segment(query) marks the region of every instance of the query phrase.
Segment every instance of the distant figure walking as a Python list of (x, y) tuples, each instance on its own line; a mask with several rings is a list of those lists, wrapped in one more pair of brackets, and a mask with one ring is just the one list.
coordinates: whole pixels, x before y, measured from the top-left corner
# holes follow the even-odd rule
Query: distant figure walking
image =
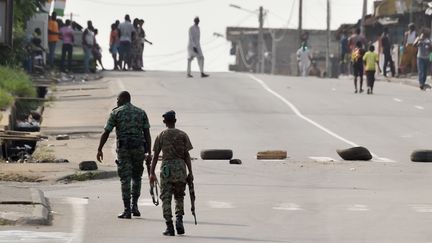
[[(362, 87), (363, 85), (363, 76), (364, 70), (363, 57), (365, 53), (365, 51), (362, 46), (364, 45), (361, 43), (363, 42), (359, 41), (356, 43), (356, 47), (352, 52), (351, 58), (353, 71), (355, 92), (356, 93), (360, 92), (361, 94), (363, 91)], [(360, 88), (358, 91), (357, 81), (358, 77), (360, 80)]]
[(365, 65), (365, 69), (367, 80), (367, 84), (368, 88), (367, 90), (367, 94), (373, 94), (373, 92), (374, 85), (375, 79), (376, 67), (377, 65), (379, 70), (378, 59), (379, 61), (378, 54), (374, 52), (376, 48), (372, 45), (370, 45), (368, 53), (367, 51), (363, 57), (363, 60)]
[(200, 42), (200, 30), (199, 26), (200, 20), (197, 16), (194, 20), (194, 25), (192, 25), (189, 29), (189, 34), (188, 53), (187, 74), (189, 78), (193, 77), (191, 73), (191, 63), (194, 58), (197, 57), (198, 61), (198, 63), (202, 78), (208, 77), (209, 75), (204, 73), (204, 58), (201, 47)]
[(310, 51), (306, 43), (307, 42), (303, 42), (301, 46), (297, 51), (296, 56), (297, 54), (297, 59), (301, 76), (303, 76), (303, 77), (307, 76), (309, 67), (310, 67), (312, 57), (311, 56)]
[(426, 85), (426, 80), (430, 62), (429, 60), (432, 49), (432, 43), (430, 39), (429, 38), (430, 34), (430, 30), (425, 28), (422, 32), (420, 36), (414, 41), (414, 46), (418, 48), (417, 57), (418, 76), (420, 89), (424, 90), (431, 87), (428, 85)]
[(381, 37), (381, 45), (384, 57), (383, 72), (383, 74), (386, 78), (387, 76), (387, 65), (390, 65), (391, 73), (393, 78), (395, 75), (395, 66), (392, 57), (391, 53), (392, 45), (389, 37), (388, 28), (384, 28), (384, 30)]

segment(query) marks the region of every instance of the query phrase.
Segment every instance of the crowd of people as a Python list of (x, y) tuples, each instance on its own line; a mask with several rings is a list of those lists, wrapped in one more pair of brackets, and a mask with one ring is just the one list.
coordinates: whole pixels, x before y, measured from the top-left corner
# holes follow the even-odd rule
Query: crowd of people
[[(365, 73), (367, 80), (368, 94), (372, 94), (375, 79), (376, 69), (386, 77), (388, 76), (388, 67), (392, 77), (396, 77), (396, 68), (392, 53), (394, 46), (387, 27), (384, 27), (378, 41), (379, 50), (382, 54), (384, 59), (381, 68), (378, 61), (378, 55), (375, 51), (375, 46), (365, 38), (360, 29), (356, 29), (349, 38), (345, 32), (341, 38), (340, 43), (341, 57), (340, 55), (341, 65), (341, 73), (347, 74), (351, 73), (354, 77), (354, 93), (363, 93), (363, 76)], [(418, 36), (414, 23), (409, 23), (408, 30), (404, 34), (403, 42), (399, 51), (400, 55), (399, 73), (418, 73), (419, 89), (424, 90), (431, 87), (426, 84), (427, 75), (430, 67), (432, 56), (432, 43), (430, 39), (430, 29), (423, 27)]]
[(145, 43), (152, 45), (153, 43), (147, 39), (145, 32), (143, 28), (144, 20), (136, 18), (131, 22), (130, 15), (126, 14), (123, 22), (117, 21), (111, 25), (110, 42), (110, 46), (109, 50), (112, 56), (114, 64), (114, 70), (128, 70), (143, 71), (143, 54)]

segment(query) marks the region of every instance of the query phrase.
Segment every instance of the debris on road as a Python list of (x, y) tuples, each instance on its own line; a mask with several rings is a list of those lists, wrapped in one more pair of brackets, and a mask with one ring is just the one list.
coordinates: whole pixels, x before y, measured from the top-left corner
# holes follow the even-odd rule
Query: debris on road
[(70, 139), (69, 135), (57, 135), (56, 138), (56, 140), (69, 140)]
[(432, 150), (414, 150), (411, 155), (411, 161), (416, 162), (432, 162)]
[(228, 149), (210, 149), (206, 150), (202, 150), (200, 154), (201, 158), (204, 160), (228, 160), (232, 159), (233, 155), (233, 151)]
[(368, 149), (360, 146), (361, 147), (354, 147), (346, 149), (340, 149), (336, 150), (336, 151), (342, 159), (352, 161), (368, 161), (372, 159), (372, 156)]
[(260, 160), (282, 160), (287, 159), (287, 151), (281, 150), (270, 150), (268, 151), (261, 151), (257, 153), (257, 159)]
[(238, 164), (236, 165), (242, 164), (242, 161), (239, 159), (232, 159), (228, 162), (231, 164)]
[(94, 161), (82, 161), (79, 165), (79, 169), (83, 171), (87, 171), (96, 170), (98, 169), (97, 163)]

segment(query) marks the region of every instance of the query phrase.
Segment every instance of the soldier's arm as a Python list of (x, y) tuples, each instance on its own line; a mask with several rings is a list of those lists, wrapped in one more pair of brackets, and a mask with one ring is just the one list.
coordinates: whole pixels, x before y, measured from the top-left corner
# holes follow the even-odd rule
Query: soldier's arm
[(152, 177), (156, 177), (155, 173), (155, 169), (157, 164), (160, 153), (160, 150), (158, 149), (154, 151), (153, 159), (151, 165), (150, 172), (150, 176), (151, 178), (149, 179), (152, 179)]
[(100, 139), (99, 146), (97, 152), (97, 160), (100, 162), (104, 161), (103, 160), (103, 154), (102, 149), (105, 144), (106, 143), (110, 133), (108, 130), (105, 130), (102, 134)]
[(144, 135), (146, 143), (146, 150), (149, 155), (151, 155), (151, 149), (152, 145), (151, 136), (149, 129), (150, 128), (145, 128), (144, 131)]
[(188, 180), (194, 181), (193, 180), (194, 178), (193, 177), (192, 166), (191, 159), (190, 155), (188, 151), (186, 151), (185, 156), (185, 162), (189, 172), (188, 176)]

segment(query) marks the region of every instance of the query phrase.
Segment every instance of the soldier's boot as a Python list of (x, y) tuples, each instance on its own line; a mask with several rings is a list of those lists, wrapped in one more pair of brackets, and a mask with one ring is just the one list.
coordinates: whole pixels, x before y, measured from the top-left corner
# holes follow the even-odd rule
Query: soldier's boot
[(183, 217), (182, 215), (178, 215), (177, 217), (176, 215), (176, 228), (177, 234), (181, 235), (185, 234), (185, 231), (183, 223)]
[(132, 205), (131, 209), (132, 215), (136, 217), (140, 217), (141, 215), (140, 211), (138, 209), (138, 198), (133, 198), (132, 201)]
[(130, 199), (128, 200), (123, 200), (124, 206), (124, 212), (119, 215), (118, 214), (118, 218), (123, 219), (131, 219), (131, 212)]
[(168, 221), (167, 223), (166, 221), (167, 229), (166, 228), (165, 232), (163, 232), (163, 235), (168, 236), (175, 236), (174, 226), (172, 221)]

